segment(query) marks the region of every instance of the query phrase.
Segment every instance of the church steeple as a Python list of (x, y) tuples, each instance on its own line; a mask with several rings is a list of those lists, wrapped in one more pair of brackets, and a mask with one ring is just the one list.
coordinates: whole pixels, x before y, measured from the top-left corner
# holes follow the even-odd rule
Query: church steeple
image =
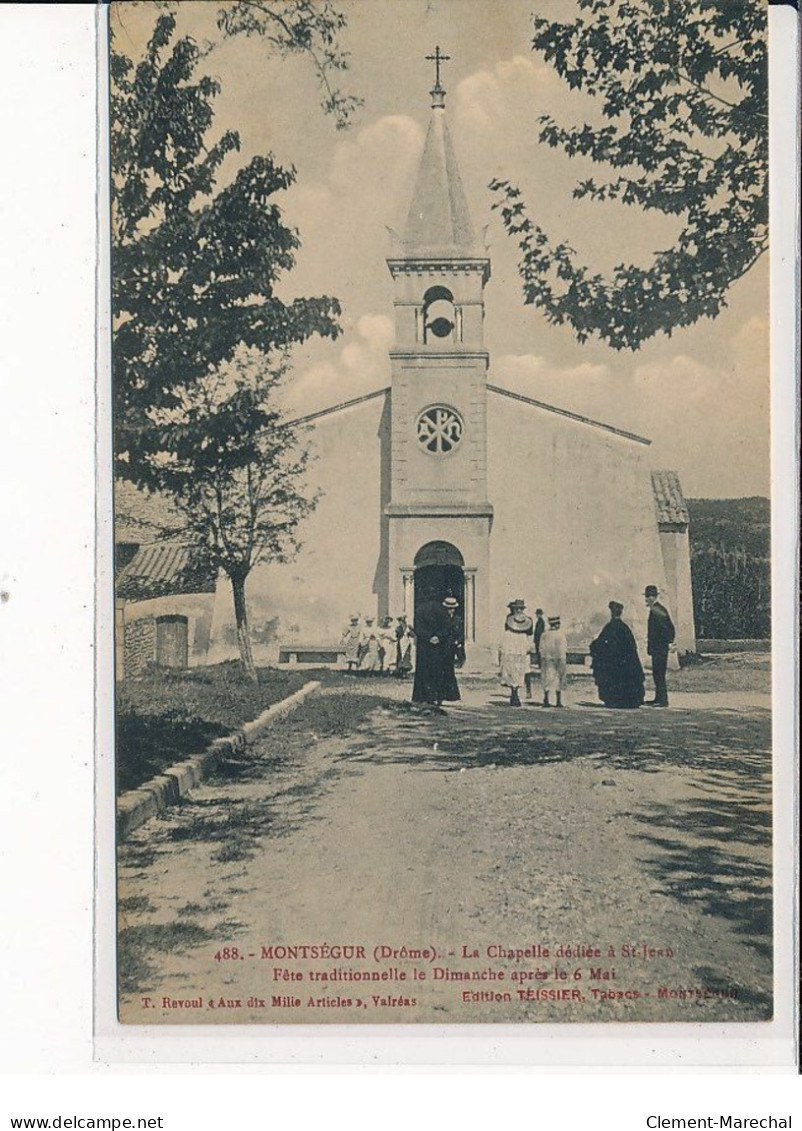
[(404, 252), (411, 256), (455, 258), (479, 255), (457, 161), (445, 118), (445, 91), (440, 81), (440, 65), (450, 57), (441, 54), (438, 46), (434, 55), (426, 57), (436, 64), (436, 80), (431, 92), (432, 112), (403, 239)]
[(385, 506), (389, 608), (403, 608), (412, 615), (419, 595), (429, 587), (449, 589), (460, 605), (469, 662), (473, 662), (489, 642), (489, 542), (493, 508), (488, 499), (487, 464), (487, 371), (490, 358), (484, 344), (484, 289), (491, 273), (487, 250), (477, 246), (460, 174), (445, 119), (445, 91), (440, 80), (440, 65), (447, 60), (438, 47), (431, 59), (436, 67), (430, 122), (405, 231), (387, 264), (393, 279), (396, 338), (391, 357), (389, 499)]

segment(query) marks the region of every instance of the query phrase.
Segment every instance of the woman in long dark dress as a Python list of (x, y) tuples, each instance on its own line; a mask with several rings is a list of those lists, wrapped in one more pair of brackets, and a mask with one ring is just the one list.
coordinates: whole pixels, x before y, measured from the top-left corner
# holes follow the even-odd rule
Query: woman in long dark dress
[(621, 619), (623, 604), (612, 600), (609, 604), (611, 619), (598, 636), (590, 645), (593, 675), (600, 699), (607, 708), (637, 708), (644, 702), (644, 672), (639, 658), (636, 641), (630, 627)]
[(416, 643), (416, 662), (412, 701), (439, 706), (443, 701), (459, 701), (460, 694), (455, 674), (455, 655), (456, 633), (454, 614), (459, 605), (456, 599), (450, 596), (441, 603), (433, 599), (422, 604), (416, 614), (414, 628)]

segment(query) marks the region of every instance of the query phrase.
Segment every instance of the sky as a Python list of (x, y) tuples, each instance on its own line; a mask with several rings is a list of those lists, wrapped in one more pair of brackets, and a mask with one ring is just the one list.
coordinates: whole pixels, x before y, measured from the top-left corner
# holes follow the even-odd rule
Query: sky
[[(476, 230), (484, 229), (493, 273), (486, 290), (486, 334), (492, 383), (649, 437), (652, 467), (678, 469), (687, 497), (733, 497), (769, 494), (768, 256), (734, 286), (720, 317), (647, 342), (637, 352), (613, 350), (598, 341), (577, 344), (569, 328), (550, 326), (536, 308), (523, 304), (514, 243), (505, 235), (487, 186), (498, 175), (520, 185), (530, 213), (556, 241), (566, 239), (593, 269), (609, 269), (621, 261), (647, 262), (653, 252), (671, 245), (675, 222), (619, 204), (573, 200), (573, 185), (599, 168), (537, 143), (537, 117), (548, 112), (565, 125), (599, 121), (594, 101), (567, 88), (546, 63), (529, 49), (531, 0), (353, 0), (336, 4), (349, 19), (341, 44), (352, 54), (341, 85), (365, 100), (349, 131), (339, 131), (319, 107), (320, 94), (306, 59), (275, 60), (259, 38), (222, 39), (215, 23), (220, 4), (196, 0), (178, 5), (179, 30), (211, 45), (201, 67), (221, 81), (214, 130), (238, 129), (243, 146), (222, 168), (223, 182), (254, 154), (272, 152), (279, 164), (295, 166), (297, 182), (278, 198), (286, 221), (298, 229), (302, 243), (295, 268), (284, 282), (284, 295), (335, 295), (343, 306), (342, 336), (334, 342), (315, 340), (295, 350), (285, 399), (290, 413), (302, 415), (390, 384), (389, 350), (393, 344), (392, 287), (385, 260), (392, 247), (387, 227), (402, 231), (429, 116), (433, 66), (425, 57), (438, 45), (452, 59), (442, 67), (448, 120)], [(158, 12), (150, 3), (126, 3), (113, 12), (117, 48), (137, 58)], [(549, 0), (549, 11), (571, 18), (572, 0)]]

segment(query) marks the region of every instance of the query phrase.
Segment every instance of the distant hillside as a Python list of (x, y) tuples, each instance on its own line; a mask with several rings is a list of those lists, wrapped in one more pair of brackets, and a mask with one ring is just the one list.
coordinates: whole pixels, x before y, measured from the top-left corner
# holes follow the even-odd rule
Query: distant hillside
[(770, 500), (762, 497), (732, 499), (688, 499), (690, 544), (696, 630), (699, 638), (737, 639), (742, 638), (768, 638), (770, 634)]

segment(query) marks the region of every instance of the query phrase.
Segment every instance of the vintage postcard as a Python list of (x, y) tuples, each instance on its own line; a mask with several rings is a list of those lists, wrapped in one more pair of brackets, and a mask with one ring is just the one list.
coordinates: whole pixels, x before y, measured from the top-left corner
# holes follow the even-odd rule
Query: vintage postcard
[(647, 1022), (764, 1023), (775, 1017), (773, 945), (767, 8), (763, 0), (683, 0), (639, 6), (616, 0), (211, 0), (111, 4), (108, 16), (110, 247), (114, 436), (118, 1019), (127, 1026)]

